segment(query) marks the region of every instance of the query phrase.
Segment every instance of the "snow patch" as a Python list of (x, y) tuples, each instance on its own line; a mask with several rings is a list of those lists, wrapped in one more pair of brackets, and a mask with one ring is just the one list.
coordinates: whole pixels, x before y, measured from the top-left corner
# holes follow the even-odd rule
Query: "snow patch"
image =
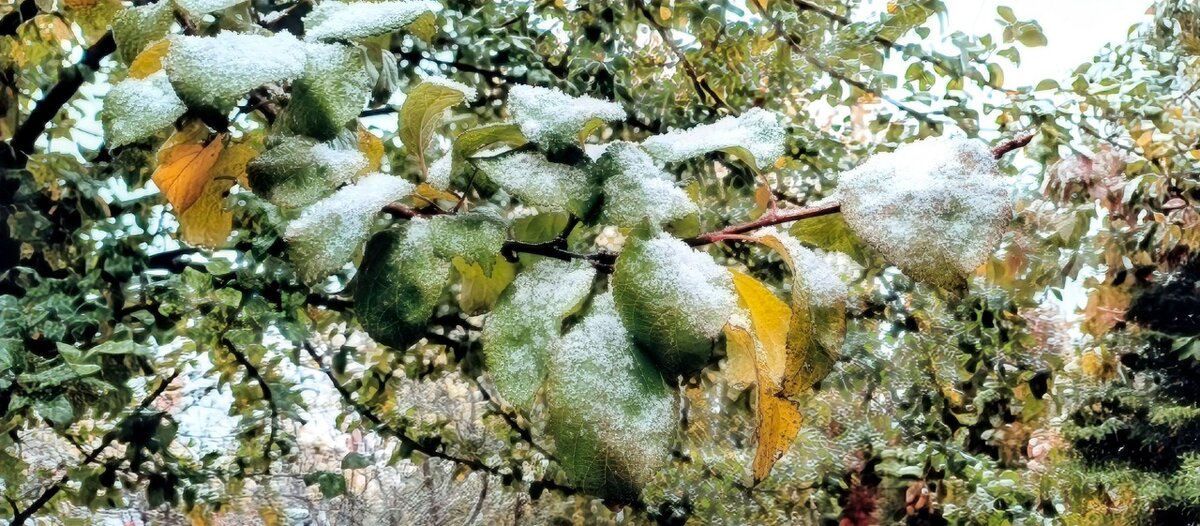
[(676, 130), (647, 138), (641, 145), (654, 157), (665, 162), (677, 162), (700, 156), (713, 151), (742, 148), (748, 151), (757, 167), (768, 166), (785, 153), (786, 130), (778, 114), (758, 108), (753, 108), (738, 117), (727, 116), (711, 124), (697, 126), (686, 130)]
[(346, 40), (372, 37), (403, 29), (422, 16), (441, 7), (436, 2), (420, 1), (347, 2), (337, 1), (325, 1), (316, 5), (313, 9), (303, 20), (307, 40)]
[(573, 97), (555, 88), (520, 85), (514, 85), (509, 92), (508, 107), (513, 119), (528, 139), (536, 143), (551, 147), (577, 143), (579, 134), (597, 121), (617, 121), (625, 118), (626, 113), (619, 104), (587, 96)]
[(175, 93), (165, 73), (160, 71), (144, 79), (127, 79), (116, 84), (105, 97), (103, 119), (109, 148), (114, 148), (139, 141), (151, 136), (170, 125), (186, 112), (186, 107)]

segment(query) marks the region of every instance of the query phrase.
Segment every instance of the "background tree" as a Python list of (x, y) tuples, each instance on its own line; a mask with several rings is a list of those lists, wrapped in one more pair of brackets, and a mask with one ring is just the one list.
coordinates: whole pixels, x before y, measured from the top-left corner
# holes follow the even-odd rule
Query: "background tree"
[[(82, 517), (104, 508), (137, 509), (161, 521), (210, 522), (252, 512), (260, 522), (541, 522), (552, 521), (910, 524), (1197, 520), (1195, 368), (1196, 308), (1197, 38), (1200, 10), (1181, 0), (1155, 2), (1151, 21), (1065, 78), (1018, 88), (1004, 85), (1004, 68), (1020, 65), (1020, 47), (1045, 44), (1038, 24), (1001, 7), (1002, 37), (950, 35), (951, 54), (930, 37), (943, 3), (900, 0), (869, 16), (837, 2), (358, 2), (23, 0), (0, 17), (0, 137), (0, 233), (0, 474), (6, 519)], [(340, 428), (381, 438), (378, 456), (350, 453), (333, 466), (308, 466), (299, 429), (321, 410), (307, 390), (323, 389), (341, 398)], [(177, 393), (203, 380), (230, 397), (236, 449), (201, 453), (179, 430), (190, 408)], [(362, 519), (364, 473), (382, 464), (420, 468), (423, 497), (383, 491), (393, 508)], [(1058, 316), (1049, 298), (1084, 289), (1090, 295), (1082, 324)], [(105, 132), (100, 148), (84, 147), (77, 130), (99, 120)]]

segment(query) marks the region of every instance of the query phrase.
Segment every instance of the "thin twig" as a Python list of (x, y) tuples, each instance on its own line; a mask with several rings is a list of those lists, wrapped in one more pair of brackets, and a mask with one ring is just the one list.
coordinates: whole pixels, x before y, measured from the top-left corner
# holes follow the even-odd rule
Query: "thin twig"
[(270, 466), (272, 458), (271, 451), (277, 440), (279, 421), (279, 413), (277, 402), (273, 396), (270, 386), (259, 370), (248, 358), (245, 354), (238, 350), (234, 344), (226, 337), (221, 337), (221, 343), (226, 349), (245, 370), (248, 377), (255, 381), (260, 388), (264, 401), (268, 404), (270, 411), (270, 427), (268, 439), (264, 453), (266, 464), (264, 474), (270, 475)]

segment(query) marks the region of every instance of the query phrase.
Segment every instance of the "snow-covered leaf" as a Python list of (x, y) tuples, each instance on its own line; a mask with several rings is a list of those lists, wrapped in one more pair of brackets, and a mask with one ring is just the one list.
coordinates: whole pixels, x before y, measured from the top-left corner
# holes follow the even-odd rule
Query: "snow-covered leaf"
[(127, 8), (116, 15), (112, 22), (112, 31), (117, 47), (117, 52), (122, 61), (128, 65), (148, 46), (166, 35), (174, 21), (174, 9), (171, 1), (160, 1), (155, 3)]
[(152, 176), (153, 181), (174, 208), (176, 213), (183, 213), (200, 197), (212, 176), (210, 169), (215, 165), (224, 145), (224, 134), (211, 135), (207, 127), (199, 121), (192, 121), (187, 125), (174, 133), (160, 148), (157, 154), (158, 164)]
[(335, 272), (352, 259), (356, 251), (369, 235), (372, 223), (383, 207), (410, 194), (415, 186), (401, 178), (381, 173), (369, 175), (304, 209), (299, 218), (290, 222), (285, 231), (285, 238), (288, 242), (290, 259), (296, 266), (302, 280), (308, 283), (313, 283)]
[(450, 261), (435, 256), (431, 244), (431, 225), (428, 220), (416, 218), (396, 228), (385, 230), (375, 235), (367, 245), (356, 279), (355, 307), (357, 315), (364, 328), (374, 340), (397, 349), (405, 349), (422, 337), (450, 273)]
[(1010, 200), (991, 153), (982, 142), (964, 138), (931, 138), (902, 146), (893, 152), (876, 155), (858, 167), (840, 176), (837, 192), (845, 219), (856, 234), (912, 278), (948, 288), (965, 286), (965, 278), (986, 261), (998, 244), (1011, 215)]
[(399, 126), (398, 135), (410, 154), (416, 157), (423, 171), (427, 168), (425, 152), (432, 140), (435, 128), (439, 125), (446, 109), (461, 103), (475, 100), (476, 94), (473, 88), (451, 80), (439, 77), (431, 77), (424, 80), (409, 92), (399, 112)]
[[(173, 0), (175, 4), (191, 16), (201, 17), (206, 14), (220, 11), (244, 2), (248, 0)], [(159, 3), (171, 3), (161, 1)]]
[(652, 158), (635, 144), (624, 142), (612, 142), (600, 157), (593, 169), (600, 173), (599, 178), (605, 181), (603, 185), (604, 203), (600, 222), (633, 229), (647, 220), (656, 228), (660, 227), (698, 213), (698, 208), (685, 192), (674, 184), (673, 177), (657, 166)]
[(785, 153), (786, 130), (778, 114), (758, 108), (753, 108), (738, 117), (727, 116), (711, 124), (697, 126), (686, 130), (677, 130), (647, 138), (641, 145), (654, 157), (664, 162), (679, 162), (718, 150), (728, 152), (755, 169), (762, 169), (771, 165), (779, 157)]
[(357, 117), (370, 96), (371, 82), (366, 68), (364, 51), (350, 46), (309, 42), (305, 44), (307, 63), (304, 72), (292, 85), (291, 99), (286, 112), (292, 129), (298, 133), (322, 140), (332, 140), (349, 122)]
[(416, 0), (398, 0), (374, 2), (361, 2), (326, 0), (316, 4), (312, 11), (303, 18), (306, 39), (330, 41), (362, 39), (390, 33), (414, 25), (422, 29), (418, 33), (428, 33), (428, 27), (436, 16), (433, 11), (441, 6), (435, 2)]
[(481, 208), (466, 214), (444, 215), (436, 216), (430, 220), (431, 237), (430, 241), (436, 255), (447, 260), (459, 257), (468, 263), (480, 265), (486, 273), (490, 274), (496, 257), (500, 253), (506, 239), (507, 224), (495, 210), (490, 208)]
[[(512, 148), (523, 146), (528, 142), (517, 125), (510, 123), (494, 123), (466, 130), (455, 139), (450, 156), (444, 156), (431, 166), (429, 182), (437, 188), (446, 189), (453, 184), (466, 185), (466, 181), (459, 178), (464, 170), (464, 165), (470, 157), (483, 150), (499, 144)], [(477, 187), (487, 187), (491, 183), (482, 178), (472, 178), (471, 183)], [(495, 191), (495, 186), (486, 189), (488, 194)], [(468, 191), (467, 187), (461, 190)]]
[(732, 313), (736, 303), (729, 273), (707, 254), (695, 250), (682, 241), (665, 234), (649, 239), (630, 238), (617, 260), (612, 278), (612, 287), (620, 316), (638, 344), (668, 377), (690, 373), (705, 367), (711, 355), (713, 343)]
[(578, 260), (567, 262), (547, 258), (538, 261), (520, 273), (501, 296), (483, 328), (482, 339), (487, 369), (494, 380), (497, 389), (507, 402), (524, 411), (530, 410), (536, 393), (545, 377), (550, 347), (560, 337), (562, 320), (579, 308), (591, 289), (595, 271), (589, 264)]
[(625, 118), (626, 113), (619, 104), (586, 96), (572, 97), (555, 88), (520, 85), (514, 85), (509, 92), (508, 108), (513, 118), (527, 138), (547, 149), (553, 149), (579, 142), (606, 121), (618, 121)]
[(786, 347), (787, 353), (782, 380), (782, 397), (792, 398), (802, 395), (831, 372), (840, 353), (846, 330), (845, 311), (848, 293), (846, 286), (825, 260), (790, 236), (771, 227), (756, 235), (759, 242), (778, 252), (793, 273), (790, 303), (791, 317), (788, 325)]
[(477, 164), (490, 181), (517, 198), (525, 205), (555, 211), (564, 210), (583, 217), (591, 206), (598, 191), (588, 173), (574, 166), (551, 162), (542, 155), (530, 152), (514, 152), (509, 154), (478, 160)]
[(548, 434), (554, 438), (559, 461), (572, 483), (595, 495), (627, 501), (638, 499), (644, 484), (667, 465), (676, 418), (676, 400), (662, 376), (636, 347), (615, 311), (612, 294), (606, 293), (595, 298), (590, 310), (578, 325), (560, 339), (551, 356), (547, 381)]
[(163, 64), (177, 93), (190, 106), (225, 112), (229, 111), (237, 100), (250, 91), (268, 83), (292, 80), (304, 72), (306, 61), (305, 47), (295, 37), (285, 32), (267, 36), (222, 32), (215, 36), (174, 36)]
[(105, 97), (102, 118), (108, 148), (115, 148), (151, 137), (168, 126), (185, 113), (186, 108), (182, 101), (176, 96), (165, 74), (160, 72), (144, 79), (127, 79), (116, 84)]
[(248, 165), (248, 175), (253, 191), (280, 207), (300, 207), (308, 205), (329, 194), (340, 185), (348, 182), (367, 166), (368, 162), (360, 151), (348, 149), (340, 149), (329, 143), (321, 143), (305, 137), (289, 136), (281, 139)]

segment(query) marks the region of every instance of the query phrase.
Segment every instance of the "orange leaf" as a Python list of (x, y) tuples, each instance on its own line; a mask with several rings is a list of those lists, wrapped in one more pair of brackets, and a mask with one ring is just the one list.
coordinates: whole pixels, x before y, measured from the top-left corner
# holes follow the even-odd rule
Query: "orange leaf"
[(147, 47), (141, 52), (136, 57), (129, 66), (128, 73), (131, 78), (139, 79), (143, 79), (163, 69), (162, 60), (169, 50), (170, 43), (169, 39), (164, 38)]
[(357, 174), (360, 177), (371, 173), (380, 171), (384, 154), (384, 145), (380, 138), (376, 136), (359, 123), (358, 130), (358, 148), (368, 160), (367, 166)]
[(222, 151), (224, 134), (219, 134), (207, 141), (208, 129), (198, 121), (194, 121), (182, 129), (173, 134), (160, 149), (157, 156), (158, 164), (152, 178), (178, 214), (183, 213), (199, 199), (211, 177), (211, 170)]

